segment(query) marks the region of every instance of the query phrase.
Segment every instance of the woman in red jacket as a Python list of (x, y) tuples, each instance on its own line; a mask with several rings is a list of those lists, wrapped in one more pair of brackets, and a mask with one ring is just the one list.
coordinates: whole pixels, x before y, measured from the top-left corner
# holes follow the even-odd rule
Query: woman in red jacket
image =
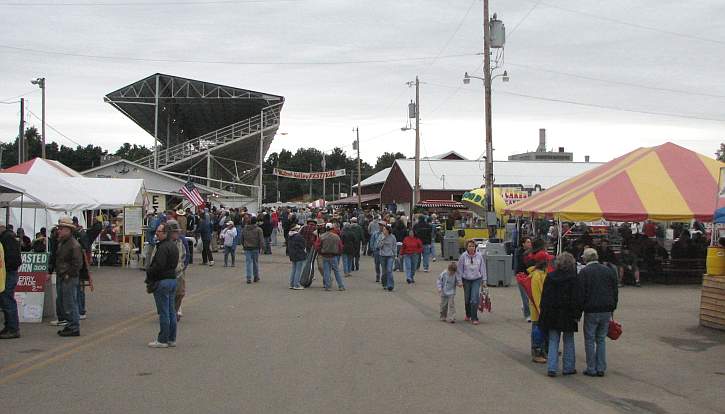
[(403, 265), (406, 272), (406, 280), (408, 284), (415, 283), (414, 277), (420, 256), (423, 251), (423, 247), (422, 240), (415, 236), (413, 231), (411, 230), (408, 235), (403, 240), (400, 252), (403, 259)]

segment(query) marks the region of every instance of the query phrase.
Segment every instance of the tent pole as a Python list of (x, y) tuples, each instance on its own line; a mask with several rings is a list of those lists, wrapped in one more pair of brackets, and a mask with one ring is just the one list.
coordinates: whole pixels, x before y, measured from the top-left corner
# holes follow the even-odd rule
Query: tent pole
[[(20, 221), (18, 226), (16, 227), (21, 228), (23, 225), (23, 210), (24, 194), (21, 194), (20, 216)], [(15, 229), (16, 231), (17, 234), (17, 229)]]
[(562, 226), (561, 217), (559, 217), (558, 220), (558, 243), (557, 254), (561, 254), (562, 252)]

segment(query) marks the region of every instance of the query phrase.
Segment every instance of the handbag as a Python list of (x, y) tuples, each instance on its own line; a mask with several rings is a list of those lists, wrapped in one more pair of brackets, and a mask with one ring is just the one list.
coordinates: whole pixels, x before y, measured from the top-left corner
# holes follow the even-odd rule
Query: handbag
[(486, 312), (491, 312), (492, 308), (491, 296), (488, 288), (481, 288), (479, 295), (479, 299), (478, 310), (481, 312), (488, 311)]
[(623, 331), (621, 323), (618, 322), (613, 319), (609, 321), (607, 336), (609, 338), (612, 340), (617, 340), (621, 335)]

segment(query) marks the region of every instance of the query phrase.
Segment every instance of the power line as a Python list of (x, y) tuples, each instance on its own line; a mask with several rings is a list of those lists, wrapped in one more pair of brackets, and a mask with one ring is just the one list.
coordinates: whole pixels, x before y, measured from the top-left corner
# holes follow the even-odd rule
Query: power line
[[(682, 114), (644, 110), (633, 109), (606, 105), (583, 102), (570, 100), (532, 95), (500, 90), (495, 90), (495, 92), (508, 95), (550, 102), (562, 103), (580, 106), (611, 110), (616, 111), (662, 116), (700, 120), (718, 122), (725, 122), (725, 119), (715, 118), (710, 118), (705, 116)], [(429, 85), (453, 89), (459, 89), (458, 87), (447, 85), (433, 83), (429, 83)]]
[[(64, 134), (55, 128), (46, 121), (45, 124), (46, 126), (55, 132), (69, 141), (77, 145), (82, 147), (83, 145)], [(27, 113), (28, 113), (40, 121), (42, 121), (43, 120), (34, 113), (28, 109), (26, 109)]]
[(514, 26), (512, 30), (509, 31), (506, 36), (510, 39), (511, 36), (521, 25), (531, 14), (537, 7), (541, 4), (542, 0), (537, 0), (535, 4), (531, 7), (518, 23)]
[(215, 64), (240, 65), (342, 65), (363, 64), (386, 63), (395, 63), (417, 61), (424, 61), (432, 59), (467, 57), (474, 56), (477, 54), (456, 54), (433, 57), (430, 56), (386, 59), (380, 58), (356, 60), (322, 61), (235, 61), (213, 60), (174, 59), (164, 58), (147, 58), (127, 56), (116, 56), (54, 51), (6, 45), (0, 44), (0, 48), (17, 51), (49, 55), (96, 59), (128, 61), (151, 62), (174, 63)]
[(428, 63), (428, 67), (432, 66), (443, 52), (445, 51), (451, 42), (457, 34), (470, 13), (474, 5), (476, 4), (478, 0), (472, 0), (468, 8), (453, 32), (447, 40), (439, 51), (435, 58)]
[(0, 6), (18, 6), (29, 7), (38, 6), (48, 7), (67, 6), (84, 6), (103, 7), (108, 6), (112, 7), (123, 6), (163, 6), (206, 5), (244, 4), (262, 3), (285, 2), (298, 2), (301, 0), (212, 0), (210, 1), (186, 1), (150, 2), (146, 1), (142, 2), (120, 2), (116, 3), (104, 2), (61, 2), (57, 3), (51, 2), (38, 2), (34, 3), (20, 2), (1, 2)]
[(567, 76), (580, 79), (600, 82), (644, 89), (666, 92), (715, 98), (725, 98), (725, 95), (677, 89), (660, 87), (645, 85), (629, 82), (592, 77), (584, 75), (533, 66), (508, 62), (507, 65), (529, 69), (535, 71), (551, 73)]
[[(20, 102), (18, 101), (13, 100), (33, 93), (39, 91), (39, 89), (35, 88), (19, 95), (2, 99), (1, 101), (0, 99), (0, 103), (15, 103)], [(8, 102), (12, 100), (14, 101), (10, 102)]]
[[(725, 41), (721, 40), (698, 36), (666, 30), (651, 26), (625, 21), (578, 10), (551, 4), (539, 0), (538, 4), (551, 8), (560, 10), (589, 17), (590, 18), (617, 24), (655, 32), (688, 39), (712, 43), (714, 44), (725, 45)], [(536, 0), (525, 0), (533, 3)]]

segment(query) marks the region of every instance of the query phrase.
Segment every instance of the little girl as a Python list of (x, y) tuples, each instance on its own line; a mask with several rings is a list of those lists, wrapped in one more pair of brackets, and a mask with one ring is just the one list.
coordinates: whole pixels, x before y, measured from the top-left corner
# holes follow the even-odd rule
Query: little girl
[(446, 270), (441, 273), (437, 281), (437, 289), (441, 297), (440, 310), (440, 320), (444, 322), (447, 320), (451, 323), (455, 323), (455, 305), (454, 300), (456, 292), (456, 287), (463, 287), (460, 274), (457, 271), (457, 262), (451, 262)]

